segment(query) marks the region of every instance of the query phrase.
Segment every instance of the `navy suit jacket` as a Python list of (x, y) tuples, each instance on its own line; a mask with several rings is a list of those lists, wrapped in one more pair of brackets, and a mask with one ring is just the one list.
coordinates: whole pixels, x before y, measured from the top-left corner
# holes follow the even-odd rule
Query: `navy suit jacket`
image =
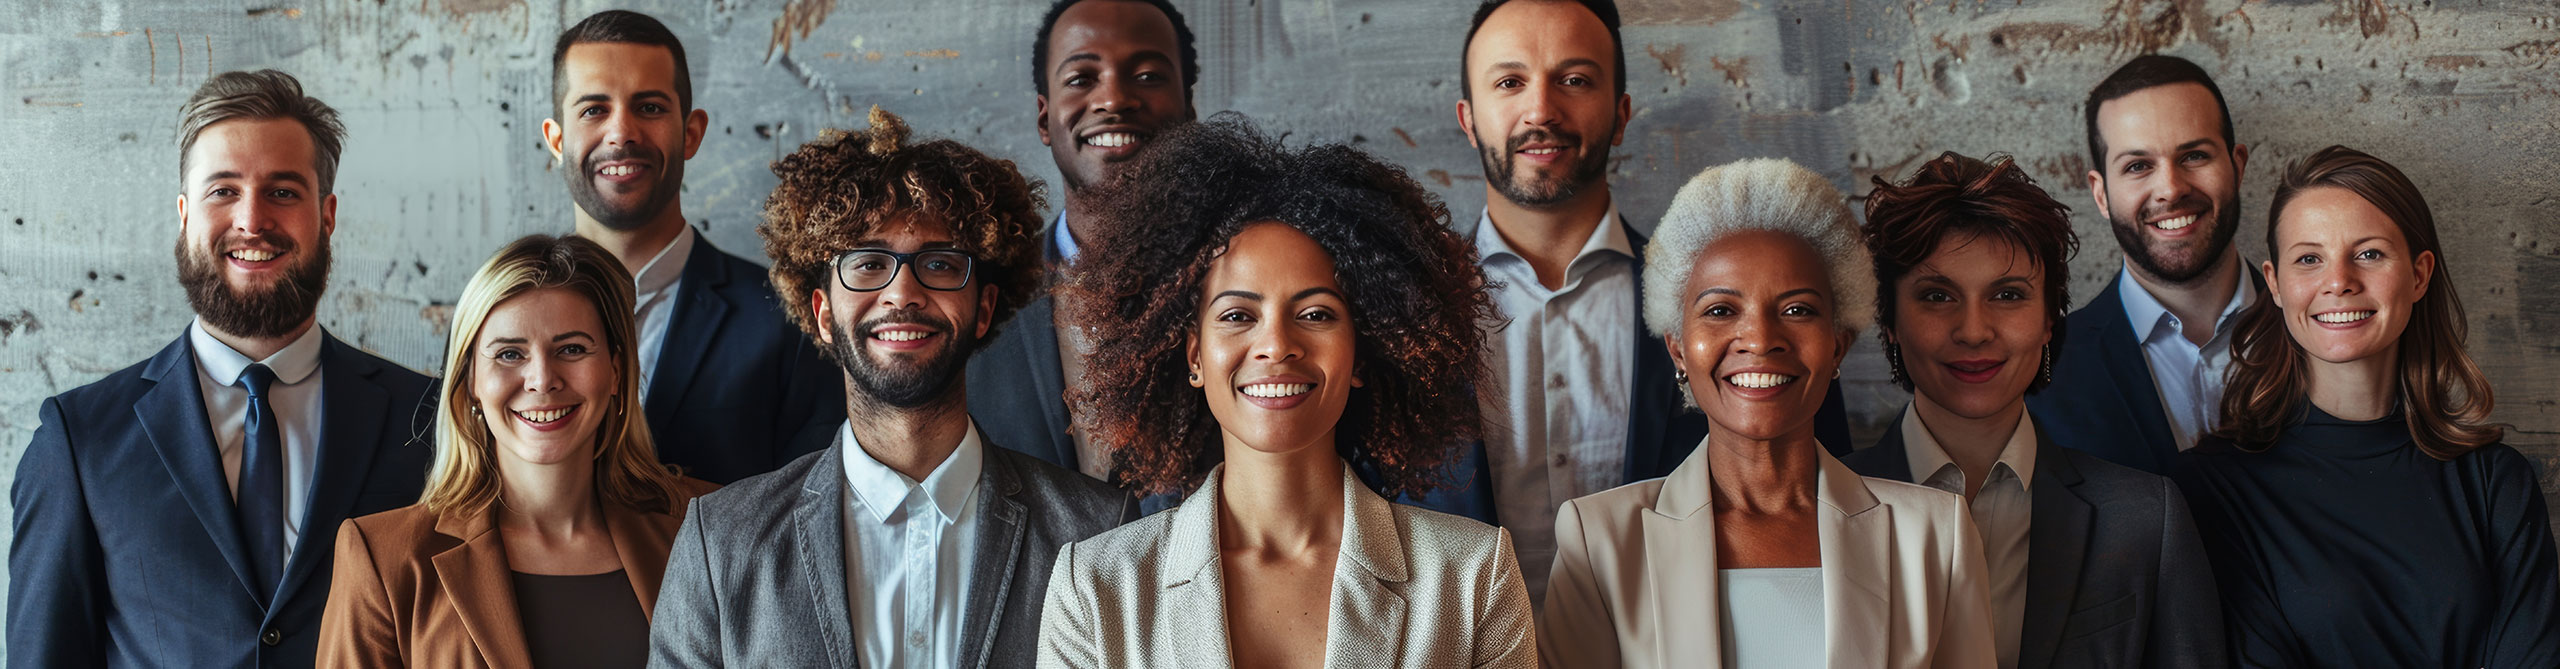
[(195, 355), (183, 336), (149, 360), (43, 402), (40, 425), (22, 457), (11, 491), (14, 508), (7, 618), (7, 660), (10, 667), (162, 666), (175, 667), (310, 667), (333, 572), (335, 536), (343, 520), (414, 504), (420, 496), (432, 450), (429, 435), (435, 385), (431, 379), (350, 347), (325, 333), (320, 366), (325, 392), (320, 436), (304, 521), (271, 606), (262, 607), (250, 584), (252, 570), (237, 523), (230, 488), (197, 382)]
[(1023, 306), (1007, 321), (997, 324), (995, 336), (971, 358), (966, 368), (968, 405), (984, 440), (1070, 471), (1080, 471), (1078, 453), (1069, 431), (1070, 419), (1055, 326), (1053, 297), (1044, 294)]
[(660, 460), (681, 466), (689, 476), (721, 484), (770, 471), (804, 454), (825, 449), (845, 416), (842, 374), (787, 317), (764, 268), (718, 250), (699, 234), (684, 269), (675, 305), (643, 403)]
[[(2130, 325), (2119, 293), (2122, 274), (2081, 308), (2067, 315), (2063, 340), (2052, 372), (2053, 384), (2026, 399), (2030, 410), (2055, 441), (2098, 456), (2110, 462), (2164, 477), (2172, 472), (2179, 449), (2145, 354)], [(2243, 271), (2253, 288), (2261, 283), (2254, 272)]]
[[(2030, 497), (2029, 559), (2018, 665), (2021, 669), (2128, 666), (2213, 669), (2229, 664), (2214, 577), (2182, 494), (2169, 479), (2112, 464), (2084, 453), (2059, 447), (2052, 434), (2036, 422), (2039, 441)], [(1861, 476), (1914, 483), (1899, 419), (1877, 443), (1840, 460)]]

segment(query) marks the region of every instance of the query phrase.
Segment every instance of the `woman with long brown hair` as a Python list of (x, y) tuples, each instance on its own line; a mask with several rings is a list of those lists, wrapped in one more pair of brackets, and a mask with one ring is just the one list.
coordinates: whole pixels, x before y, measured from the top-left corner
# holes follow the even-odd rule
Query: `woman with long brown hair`
[(680, 476), (660, 463), (641, 409), (632, 320), (633, 279), (612, 255), (587, 238), (531, 235), (509, 244), (475, 273), (456, 308), (434, 427), (435, 457), (421, 500), (412, 506), (345, 521), (338, 534), (334, 582), (322, 624), (317, 663), (323, 667), (474, 666), (640, 667), (647, 659), (649, 614), (686, 503), (715, 486)]
[(2181, 475), (2221, 591), (2230, 638), (2242, 666), (2560, 667), (2560, 573), (2545, 504), (2532, 467), (2489, 421), (2493, 390), (2465, 351), (2466, 320), (2430, 210), (2414, 185), (2396, 167), (2362, 152), (2332, 145), (2290, 166), (2273, 196), (2263, 272), (2267, 294), (2242, 317), (2217, 432), (2192, 452)]

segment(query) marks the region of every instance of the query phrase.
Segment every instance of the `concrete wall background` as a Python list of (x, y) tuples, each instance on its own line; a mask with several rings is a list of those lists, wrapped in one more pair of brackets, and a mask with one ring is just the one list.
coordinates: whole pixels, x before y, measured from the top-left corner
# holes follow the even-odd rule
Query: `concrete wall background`
[[(1039, 0), (742, 0), (603, 2), (520, 0), (231, 0), (227, 1), (13, 0), (0, 10), (0, 475), (12, 476), (43, 399), (139, 361), (175, 339), (190, 316), (169, 256), (177, 228), (174, 117), (185, 97), (213, 71), (280, 67), (342, 111), (350, 136), (342, 163), (336, 272), (319, 318), (337, 337), (434, 374), (448, 310), (472, 270), (502, 243), (524, 233), (567, 231), (571, 206), (540, 142), (553, 36), (590, 12), (618, 5), (659, 16), (685, 40), (711, 135), (689, 170), (685, 209), (714, 244), (754, 257), (754, 212), (773, 181), (766, 163), (829, 126), (859, 126), (867, 105), (882, 104), (918, 127), (1018, 161), (1026, 173), (1055, 185), (1056, 171), (1036, 137), (1028, 58)], [(1898, 175), (1941, 150), (2011, 153), (2076, 214), (2085, 249), (2074, 267), (2074, 301), (2085, 300), (2113, 274), (2120, 256), (2085, 188), (2080, 102), (2088, 87), (2128, 56), (2154, 49), (2194, 59), (2216, 73), (2231, 102), (2242, 142), (2256, 146), (2244, 183), (2243, 255), (2259, 260), (2265, 201), (2282, 164), (2333, 142), (2363, 148), (2403, 167), (2432, 199), (2448, 245), (2446, 267), (2467, 295), (2474, 353), (2496, 385), (2511, 442), (2549, 471), (2560, 457), (2560, 251), (2560, 0), (2378, 0), (1621, 0), (1634, 116), (1613, 173), (1623, 213), (1648, 229), (1682, 179), (1709, 165), (1761, 155), (1789, 156), (1862, 193), (1870, 175)], [(1481, 170), (1454, 121), (1459, 50), (1472, 0), (1178, 0), (1200, 38), (1202, 111), (1241, 110), (1300, 141), (1350, 141), (1410, 168), (1469, 222), (1482, 207)], [(1870, 338), (1851, 359), (1847, 391), (1862, 434), (1876, 433), (1902, 403)]]

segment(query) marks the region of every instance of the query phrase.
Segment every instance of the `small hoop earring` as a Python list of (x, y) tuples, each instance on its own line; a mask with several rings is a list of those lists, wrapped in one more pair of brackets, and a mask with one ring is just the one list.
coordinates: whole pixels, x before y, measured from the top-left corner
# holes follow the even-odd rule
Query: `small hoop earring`
[(1905, 370), (1899, 349), (1898, 343), (1887, 337), (1883, 347), (1887, 357), (1892, 381), (1908, 390), (1912, 386), (1911, 382)]
[(1200, 376), (1196, 373), (1191, 373), (1187, 375), (1187, 380), (1191, 381), (1196, 382), (1200, 380)]
[(1689, 380), (1688, 376), (1684, 370), (1680, 369), (1675, 369), (1674, 377), (1676, 382), (1683, 385), (1687, 384)]
[(482, 409), (476, 405), (468, 406), (468, 411), (476, 418), (485, 418)]
[(2039, 375), (2040, 382), (2038, 387), (2047, 387), (2051, 385), (2053, 380), (2054, 357), (2052, 351), (2052, 345), (2049, 343), (2044, 346)]

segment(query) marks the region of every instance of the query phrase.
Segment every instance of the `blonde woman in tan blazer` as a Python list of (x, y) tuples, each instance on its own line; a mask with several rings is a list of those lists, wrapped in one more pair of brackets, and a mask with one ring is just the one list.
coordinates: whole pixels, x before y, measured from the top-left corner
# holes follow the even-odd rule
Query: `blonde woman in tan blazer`
[(334, 581), (322, 623), (317, 663), (324, 667), (639, 667), (646, 661), (649, 614), (686, 502), (714, 486), (677, 475), (658, 462), (639, 404), (631, 315), (633, 278), (611, 254), (583, 238), (531, 235), (512, 243), (478, 270), (456, 310), (436, 426), (437, 457), (419, 504), (346, 521), (339, 530)]
[(1985, 573), (1978, 539), (1959, 496), (1923, 487), (1858, 476), (1830, 456), (1814, 437), (1814, 417), (1849, 345), (1873, 317), (1874, 281), (1868, 255), (1838, 191), (1820, 176), (1781, 160), (1754, 160), (1708, 169), (1680, 190), (1648, 249), (1644, 290), (1645, 320), (1669, 347), (1684, 394), (1714, 420), (1708, 438), (1669, 475), (1566, 502), (1557, 516), (1558, 553), (1540, 620), (1542, 661), (1549, 667), (1692, 667), (1979, 668), (1996, 666)]
[(1197, 491), (1175, 508), (1061, 548), (1046, 590), (1037, 664), (1042, 667), (1534, 667), (1536, 659), (1531, 607), (1507, 533), (1470, 519), (1392, 503), (1380, 492), (1427, 487), (1478, 422), (1472, 386), (1482, 378), (1480, 331), (1490, 307), (1470, 253), (1423, 190), (1399, 171), (1344, 146), (1286, 150), (1236, 117), (1223, 116), (1170, 132), (1093, 197), (1101, 228), (1064, 299), (1098, 344), (1085, 366), (1087, 438), (1124, 446), (1114, 454), (1119, 479), (1152, 492)]

